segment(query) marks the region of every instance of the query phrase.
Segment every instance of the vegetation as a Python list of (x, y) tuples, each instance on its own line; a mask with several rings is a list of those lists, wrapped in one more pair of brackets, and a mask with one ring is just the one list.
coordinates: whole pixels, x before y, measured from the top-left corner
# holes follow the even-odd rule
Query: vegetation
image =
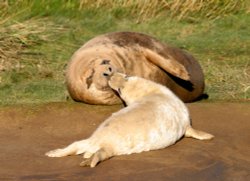
[(0, 105), (27, 103), (36, 103), (62, 101), (66, 101), (66, 91), (64, 83), (64, 73), (65, 67), (73, 52), (79, 48), (82, 44), (96, 35), (114, 31), (137, 31), (152, 35), (164, 42), (185, 49), (191, 53), (200, 61), (206, 76), (206, 91), (212, 100), (216, 101), (221, 100), (250, 100), (250, 61), (249, 57), (250, 41), (250, 28), (248, 24), (250, 21), (248, 1), (220, 0), (157, 0), (153, 1), (145, 0), (98, 0), (94, 2), (89, 0), (42, 0), (38, 1), (22, 0), (2, 0), (0, 6)]

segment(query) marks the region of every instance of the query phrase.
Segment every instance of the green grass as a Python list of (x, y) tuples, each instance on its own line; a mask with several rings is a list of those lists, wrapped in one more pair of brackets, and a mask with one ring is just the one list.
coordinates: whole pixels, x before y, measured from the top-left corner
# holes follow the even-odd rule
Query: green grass
[[(115, 31), (136, 31), (146, 33), (156, 37), (166, 43), (183, 48), (190, 52), (200, 61), (206, 76), (206, 91), (210, 96), (210, 101), (221, 101), (250, 100), (250, 60), (249, 56), (250, 42), (250, 23), (249, 8), (242, 0), (236, 7), (234, 1), (229, 0), (221, 4), (216, 4), (217, 9), (208, 9), (211, 5), (204, 0), (200, 12), (192, 6), (178, 6), (171, 1), (168, 7), (161, 1), (156, 5), (151, 5), (152, 13), (148, 10), (149, 6), (141, 4), (109, 4), (113, 0), (105, 1), (98, 0), (99, 4), (87, 4), (80, 6), (80, 2), (69, 0), (56, 0), (50, 1), (46, 0), (36, 1), (22, 0), (18, 1), (10, 0), (0, 2), (0, 26), (0, 105), (27, 103), (36, 103), (66, 101), (65, 96), (66, 89), (64, 83), (64, 75), (65, 67), (71, 56), (83, 43), (99, 34)], [(184, 8), (186, 13), (180, 16), (177, 12)], [(215, 3), (221, 1), (208, 1)]]

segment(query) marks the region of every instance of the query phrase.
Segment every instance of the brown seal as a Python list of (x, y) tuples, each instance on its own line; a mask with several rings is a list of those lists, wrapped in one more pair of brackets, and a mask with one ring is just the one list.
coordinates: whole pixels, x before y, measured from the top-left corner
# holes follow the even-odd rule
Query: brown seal
[(119, 72), (133, 76), (137, 76), (151, 80), (166, 86), (172, 90), (179, 98), (185, 102), (191, 102), (197, 99), (203, 94), (204, 88), (204, 76), (201, 67), (195, 58), (186, 52), (178, 48), (171, 47), (150, 36), (141, 33), (131, 32), (115, 32), (98, 36), (90, 40), (74, 53), (68, 65), (66, 73), (66, 83), (70, 95), (74, 100), (92, 104), (104, 104), (109, 105), (121, 103), (121, 100), (108, 85), (109, 76), (115, 72)]

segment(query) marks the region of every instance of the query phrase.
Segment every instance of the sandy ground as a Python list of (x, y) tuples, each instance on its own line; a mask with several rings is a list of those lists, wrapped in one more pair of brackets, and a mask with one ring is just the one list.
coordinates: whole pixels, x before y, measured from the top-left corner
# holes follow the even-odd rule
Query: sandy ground
[(11, 180), (85, 180), (83, 181), (92, 180), (150, 180), (201, 181), (250, 180), (250, 102), (246, 103), (198, 103), (188, 104), (192, 117), (193, 127), (206, 131), (215, 135), (215, 139), (211, 141), (200, 141), (189, 138), (184, 138), (176, 144), (165, 149), (123, 156), (115, 157), (101, 163), (96, 168), (78, 167), (83, 157), (79, 156), (70, 156), (62, 158), (48, 158), (43, 154), (52, 149), (65, 146), (72, 142), (89, 136), (103, 120), (113, 112), (121, 108), (120, 106), (92, 106), (83, 104), (71, 103), (57, 103), (35, 106), (20, 106), (4, 107), (0, 108), (0, 180), (6, 181)]

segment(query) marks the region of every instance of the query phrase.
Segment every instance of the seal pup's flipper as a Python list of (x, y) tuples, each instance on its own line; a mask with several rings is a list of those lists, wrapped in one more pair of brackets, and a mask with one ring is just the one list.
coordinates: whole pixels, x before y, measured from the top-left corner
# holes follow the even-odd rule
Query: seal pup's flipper
[(214, 138), (215, 137), (211, 134), (198, 130), (194, 129), (190, 126), (188, 126), (185, 133), (185, 137), (190, 137), (201, 140), (209, 140)]
[(110, 152), (110, 151), (103, 148), (100, 149), (96, 152), (92, 154), (89, 158), (85, 158), (87, 157), (84, 155), (84, 159), (80, 164), (80, 166), (90, 166), (92, 168), (96, 166), (99, 162), (106, 160), (109, 158), (113, 156), (112, 152)]

